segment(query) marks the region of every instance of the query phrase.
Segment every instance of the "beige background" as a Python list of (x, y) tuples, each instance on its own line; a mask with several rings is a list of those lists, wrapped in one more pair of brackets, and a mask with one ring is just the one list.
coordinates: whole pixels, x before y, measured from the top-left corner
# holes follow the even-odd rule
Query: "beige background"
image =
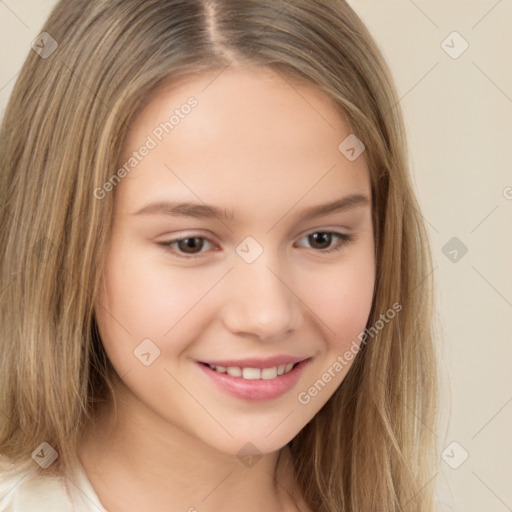
[[(411, 149), (411, 163), (417, 191), (430, 234), (435, 265), (443, 384), (443, 422), (435, 432), (440, 445), (441, 472), (425, 485), (437, 485), (440, 512), (504, 512), (512, 509), (512, 374), (510, 370), (512, 319), (512, 2), (505, 0), (391, 0), (350, 0), (351, 4), (364, 20), (380, 46), (394, 73), (404, 111)], [(55, 0), (0, 0), (0, 43), (3, 50), (0, 69), (0, 110), (2, 114), (20, 67)], [(453, 59), (443, 48), (455, 55), (463, 48), (464, 39), (469, 46), (459, 57)], [(445, 246), (455, 236), (459, 246)], [(467, 247), (467, 253), (461, 256), (460, 243)]]

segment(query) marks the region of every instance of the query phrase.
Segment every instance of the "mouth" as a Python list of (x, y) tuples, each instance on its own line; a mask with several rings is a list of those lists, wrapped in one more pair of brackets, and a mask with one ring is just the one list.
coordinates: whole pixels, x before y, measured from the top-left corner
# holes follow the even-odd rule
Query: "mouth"
[(310, 364), (312, 357), (298, 361), (274, 366), (261, 365), (264, 367), (248, 366), (227, 366), (203, 362), (198, 362), (198, 367), (207, 378), (208, 382), (212, 383), (219, 389), (237, 398), (249, 401), (262, 401), (277, 398), (294, 388), (297, 384), (304, 370)]

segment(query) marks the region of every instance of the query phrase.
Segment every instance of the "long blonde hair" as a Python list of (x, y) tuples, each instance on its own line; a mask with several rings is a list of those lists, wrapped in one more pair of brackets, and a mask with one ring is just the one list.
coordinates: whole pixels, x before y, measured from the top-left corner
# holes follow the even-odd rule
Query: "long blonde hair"
[(0, 136), (0, 255), (1, 259), (0, 452), (22, 468), (34, 464), (30, 453), (44, 441), (59, 452), (58, 461), (47, 470), (66, 471), (77, 466), (77, 444), (84, 427), (93, 418), (98, 403), (110, 396), (113, 371), (101, 345), (94, 317), (94, 304), (110, 234), (114, 193), (99, 201), (93, 194), (117, 169), (121, 148), (130, 123), (155, 88), (175, 77), (222, 69), (235, 61), (272, 68), (290, 79), (312, 83), (333, 98), (354, 133), (363, 141), (371, 178), (376, 256), (376, 288), (368, 328), (375, 325), (392, 304), (399, 303), (402, 310), (360, 350), (346, 378), (327, 403), (289, 444), (297, 483), (314, 511), (391, 511), (425, 512), (433, 510), (432, 478), (436, 467), (435, 435), (437, 384), (432, 323), (431, 263), (427, 236), (410, 181), (406, 137), (397, 94), (387, 65), (366, 27), (346, 2), (336, 0), (60, 0), (43, 28), (59, 45), (50, 56), (31, 51), (20, 74), (5, 113)]

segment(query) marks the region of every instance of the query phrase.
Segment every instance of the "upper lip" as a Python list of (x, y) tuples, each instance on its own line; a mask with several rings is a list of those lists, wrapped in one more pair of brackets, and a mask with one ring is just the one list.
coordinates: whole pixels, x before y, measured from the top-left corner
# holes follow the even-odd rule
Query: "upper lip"
[(279, 355), (267, 358), (251, 358), (235, 360), (200, 361), (213, 366), (215, 366), (249, 368), (271, 368), (291, 363), (294, 364), (309, 358), (305, 357), (298, 357), (286, 355)]

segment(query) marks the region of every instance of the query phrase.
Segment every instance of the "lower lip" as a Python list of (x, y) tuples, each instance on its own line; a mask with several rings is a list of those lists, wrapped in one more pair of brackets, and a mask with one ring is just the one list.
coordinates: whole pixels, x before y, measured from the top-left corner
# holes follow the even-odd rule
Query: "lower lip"
[(269, 400), (280, 396), (294, 387), (300, 378), (304, 369), (309, 364), (310, 358), (295, 365), (292, 370), (287, 373), (272, 379), (245, 379), (241, 377), (234, 377), (225, 373), (220, 373), (201, 363), (198, 364), (204, 374), (223, 390), (239, 398), (251, 401)]

